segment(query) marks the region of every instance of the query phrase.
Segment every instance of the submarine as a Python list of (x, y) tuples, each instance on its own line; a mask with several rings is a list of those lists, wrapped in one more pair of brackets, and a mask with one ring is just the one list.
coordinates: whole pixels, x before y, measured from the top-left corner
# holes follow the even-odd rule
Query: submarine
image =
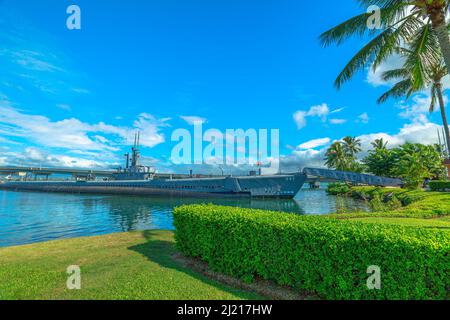
[(297, 195), (307, 179), (307, 175), (301, 172), (293, 174), (263, 175), (252, 172), (247, 176), (214, 176), (194, 177), (192, 173), (188, 176), (184, 175), (158, 174), (151, 167), (140, 165), (140, 157), (139, 132), (135, 137), (131, 155), (127, 152), (125, 167), (117, 169), (107, 181), (92, 181), (88, 179), (75, 181), (9, 181), (0, 183), (0, 189), (6, 190), (21, 191), (55, 192), (81, 194), (107, 194), (153, 196), (186, 197), (236, 197), (292, 199)]

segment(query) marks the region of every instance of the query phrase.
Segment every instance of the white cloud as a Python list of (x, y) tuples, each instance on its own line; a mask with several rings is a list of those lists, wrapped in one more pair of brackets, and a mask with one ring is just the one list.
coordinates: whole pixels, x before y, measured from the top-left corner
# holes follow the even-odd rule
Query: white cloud
[(134, 123), (134, 127), (140, 131), (140, 141), (142, 146), (149, 147), (151, 148), (155, 146), (165, 142), (165, 136), (160, 132), (162, 128), (170, 126), (167, 122), (172, 119), (168, 118), (158, 119), (152, 115), (146, 113), (142, 113)]
[(203, 124), (207, 122), (207, 119), (201, 117), (195, 116), (180, 116), (180, 118), (187, 122), (190, 125), (198, 125)]
[(76, 93), (83, 94), (88, 94), (91, 92), (88, 89), (75, 87), (76, 88), (72, 88), (71, 90)]
[[(404, 119), (408, 119), (412, 121), (416, 121), (428, 116), (430, 112), (431, 97), (427, 94), (418, 94), (412, 97), (412, 102), (410, 103), (407, 101), (401, 101), (397, 106), (401, 111), (399, 115)], [(447, 106), (448, 100), (447, 96), (444, 96), (444, 101)], [(439, 112), (439, 107), (437, 104), (435, 107), (435, 112)]]
[(345, 119), (330, 119), (330, 121), (329, 122), (334, 125), (341, 125), (346, 123), (348, 121)]
[(324, 138), (320, 139), (315, 139), (304, 143), (298, 146), (300, 147), (297, 148), (302, 149), (313, 149), (329, 144), (331, 140), (329, 139), (331, 138)]
[(330, 112), (328, 105), (325, 103), (323, 103), (323, 104), (311, 107), (307, 114), (309, 116), (315, 116), (320, 117), (324, 122), (326, 119), (326, 118)]
[(340, 109), (336, 109), (330, 112), (330, 114), (334, 114), (339, 113), (346, 109), (347, 108), (338, 108)]
[(404, 59), (398, 55), (394, 55), (389, 57), (386, 61), (380, 64), (376, 70), (371, 67), (368, 72), (366, 80), (368, 83), (375, 87), (384, 86), (390, 86), (396, 83), (396, 81), (392, 80), (388, 82), (383, 80), (383, 76), (384, 72), (395, 69), (398, 69), (402, 67), (404, 63)]
[[(438, 130), (442, 130), (442, 126), (433, 123), (427, 122), (421, 121), (423, 122), (418, 122), (404, 125), (404, 126), (396, 136), (395, 134), (392, 138), (393, 142), (397, 141), (397, 144), (391, 143), (395, 146), (408, 142), (415, 143), (430, 144), (434, 144), (438, 143), (437, 132)], [(391, 140), (388, 137), (387, 140)]]
[(67, 104), (57, 104), (56, 107), (63, 110), (67, 111), (71, 111), (71, 106)]
[[(316, 117), (320, 118), (323, 123), (327, 122), (327, 118), (330, 114), (334, 114), (342, 112), (346, 108), (341, 108), (330, 111), (329, 106), (325, 103), (319, 105), (313, 106), (307, 111), (301, 110), (297, 111), (293, 114), (293, 118), (299, 130), (304, 128), (307, 124), (307, 117)], [(333, 124), (339, 124), (347, 122), (345, 120), (339, 119), (333, 119), (329, 122)]]
[(370, 118), (368, 114), (368, 112), (367, 114), (366, 112), (362, 114), (358, 116), (358, 117), (356, 121), (356, 122), (361, 123), (368, 124), (370, 120)]
[(325, 148), (318, 150), (311, 149), (307, 150), (299, 150), (295, 151), (291, 154), (280, 158), (280, 167), (282, 172), (297, 172), (301, 171), (304, 167), (319, 167), (319, 168), (324, 166), (324, 157), (326, 151)]
[(413, 122), (414, 123), (405, 124), (396, 134), (380, 133), (374, 133), (358, 136), (357, 138), (361, 140), (363, 150), (367, 151), (372, 148), (371, 144), (374, 140), (383, 138), (384, 140), (389, 142), (389, 147), (392, 148), (397, 147), (405, 143), (419, 143), (427, 145), (430, 145), (438, 143), (438, 139), (437, 134), (438, 130), (442, 130), (442, 126), (429, 122), (425, 118), (421, 121)]
[[(117, 151), (119, 145), (126, 143), (136, 130), (141, 131), (141, 145), (145, 147), (153, 147), (165, 141), (164, 135), (160, 132), (162, 128), (168, 126), (167, 121), (170, 119), (158, 119), (151, 115), (143, 113), (139, 115), (138, 119), (134, 122), (133, 127), (122, 127), (110, 125), (100, 122), (96, 124), (85, 123), (75, 118), (64, 119), (57, 121), (53, 121), (45, 116), (28, 114), (16, 108), (4, 97), (0, 97), (0, 134), (6, 137), (21, 137), (26, 139), (31, 143), (46, 147), (83, 150), (86, 151)], [(109, 139), (104, 136), (109, 135)]]
[(64, 72), (64, 69), (61, 68), (49, 61), (49, 55), (45, 55), (39, 52), (30, 50), (18, 50), (3, 49), (0, 53), (0, 55), (9, 56), (12, 61), (26, 69), (35, 71), (48, 72), (56, 72), (54, 71)]
[(301, 129), (305, 127), (307, 123), (306, 120), (307, 112), (303, 111), (298, 111), (294, 113), (293, 118), (296, 124), (298, 129)]
[(94, 168), (111, 168), (117, 166), (117, 163), (107, 161), (103, 158), (96, 160), (82, 158), (59, 154), (50, 154), (36, 147), (29, 147), (21, 152), (6, 152), (7, 160), (5, 159), (4, 164), (22, 166), (27, 165), (27, 166), (50, 167), (88, 168), (86, 169)]

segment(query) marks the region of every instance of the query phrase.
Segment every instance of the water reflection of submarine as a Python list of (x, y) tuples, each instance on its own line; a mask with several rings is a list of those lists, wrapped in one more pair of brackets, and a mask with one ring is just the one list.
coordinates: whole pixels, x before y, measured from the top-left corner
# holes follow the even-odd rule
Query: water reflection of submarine
[[(121, 227), (122, 231), (132, 230), (137, 229), (138, 225), (150, 225), (154, 219), (160, 219), (169, 218), (169, 221), (175, 207), (183, 205), (211, 203), (219, 205), (250, 208), (266, 210), (290, 212), (300, 214), (304, 213), (298, 202), (293, 200), (260, 200), (245, 198), (238, 199), (234, 198), (216, 199), (217, 198), (204, 200), (196, 198), (186, 198), (182, 199), (174, 197), (172, 198), (168, 197), (164, 198), (160, 197), (151, 198), (147, 198), (131, 196), (102, 196), (83, 200), (83, 203), (86, 208), (103, 207), (105, 212), (108, 212)], [(92, 211), (88, 209), (83, 212), (89, 212)]]

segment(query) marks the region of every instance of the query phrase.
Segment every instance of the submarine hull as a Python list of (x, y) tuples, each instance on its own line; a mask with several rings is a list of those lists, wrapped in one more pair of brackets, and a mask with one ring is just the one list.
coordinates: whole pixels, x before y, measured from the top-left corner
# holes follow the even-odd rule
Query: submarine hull
[(160, 179), (132, 181), (45, 181), (23, 182), (6, 182), (0, 184), (0, 189), (6, 190), (71, 193), (112, 194), (151, 196), (192, 197), (236, 197), (293, 199), (302, 187), (307, 177), (302, 174), (294, 174), (292, 175), (261, 176), (249, 177), (231, 177), (179, 179)]

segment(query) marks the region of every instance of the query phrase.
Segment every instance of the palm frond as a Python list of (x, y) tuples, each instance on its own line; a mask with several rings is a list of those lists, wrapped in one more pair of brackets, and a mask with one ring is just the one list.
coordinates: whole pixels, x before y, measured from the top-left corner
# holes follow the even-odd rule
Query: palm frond
[(387, 81), (395, 80), (400, 79), (404, 79), (409, 77), (410, 75), (407, 69), (403, 68), (399, 68), (401, 69), (396, 69), (390, 70), (383, 72), (382, 76), (382, 80)]
[[(341, 45), (346, 40), (354, 36), (362, 36), (366, 34), (373, 34), (378, 32), (378, 30), (370, 30), (367, 26), (367, 22), (372, 14), (365, 12), (349, 19), (342, 23), (325, 32), (320, 35), (320, 41), (324, 47), (334, 44)], [(399, 3), (380, 8), (381, 26), (384, 29), (392, 27), (396, 24), (401, 22), (406, 16), (408, 12), (406, 5), (400, 1), (398, 1)]]
[(394, 85), (391, 89), (384, 93), (377, 101), (378, 105), (386, 102), (387, 100), (392, 98), (397, 99), (406, 96), (410, 93), (411, 89), (412, 82), (410, 78), (403, 80)]
[(352, 78), (357, 71), (365, 69), (370, 64), (374, 69), (385, 59), (394, 53), (401, 44), (405, 37), (410, 37), (410, 33), (414, 33), (413, 28), (419, 28), (417, 24), (417, 18), (410, 14), (409, 16), (405, 17), (402, 24), (395, 28), (388, 28), (374, 38), (366, 45), (348, 62), (335, 81), (335, 85), (338, 89), (346, 82)]
[(410, 71), (413, 81), (412, 86), (414, 90), (419, 90), (425, 87), (427, 82), (430, 80), (430, 70), (432, 66), (435, 66), (440, 64), (441, 57), (437, 38), (431, 28), (431, 24), (425, 24), (420, 28), (415, 36), (410, 40), (408, 51), (403, 52), (403, 56), (406, 57), (404, 65), (404, 68)]

